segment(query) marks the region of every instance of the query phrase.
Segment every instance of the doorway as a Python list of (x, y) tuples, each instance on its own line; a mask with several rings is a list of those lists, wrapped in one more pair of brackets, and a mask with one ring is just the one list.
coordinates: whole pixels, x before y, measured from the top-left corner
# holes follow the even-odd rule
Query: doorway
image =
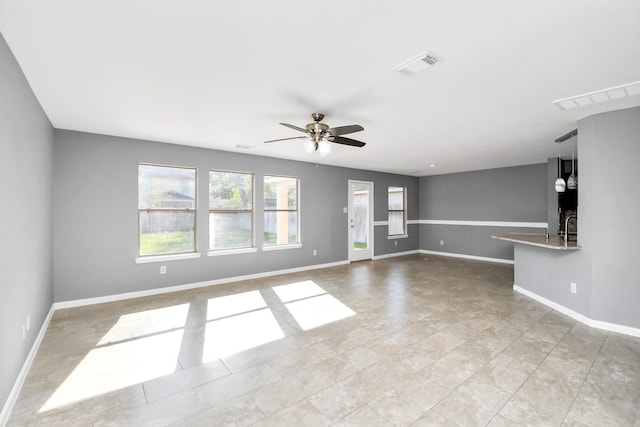
[(348, 240), (349, 248), (349, 262), (364, 260), (373, 258), (373, 182), (349, 180), (348, 220), (349, 224), (349, 236)]

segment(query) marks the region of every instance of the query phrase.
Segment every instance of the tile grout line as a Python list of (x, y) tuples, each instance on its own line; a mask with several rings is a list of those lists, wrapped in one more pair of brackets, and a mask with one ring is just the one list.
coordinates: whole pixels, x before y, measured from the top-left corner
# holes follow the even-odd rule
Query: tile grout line
[[(488, 426), (494, 418), (499, 415), (500, 411), (509, 403), (522, 387), (537, 370), (544, 361), (553, 350), (553, 348), (545, 357), (536, 367), (521, 383), (518, 387), (505, 402), (496, 412), (491, 418), (487, 424)], [(526, 330), (516, 339), (512, 341), (512, 343), (523, 337), (526, 333), (533, 329), (533, 325)], [(509, 346), (506, 346), (496, 357), (504, 352)], [(558, 342), (559, 343), (564, 337), (568, 332), (568, 330)], [(534, 325), (538, 323), (540, 319), (538, 319), (534, 324)], [(557, 343), (555, 344), (554, 349), (557, 347)]]
[(605, 338), (602, 342), (599, 349), (586, 374), (584, 379), (581, 384), (569, 407), (563, 419), (563, 423), (565, 422), (570, 412), (586, 382), (596, 362), (597, 358), (609, 337), (611, 332), (607, 332)]
[[(558, 346), (559, 344), (569, 333), (573, 327), (568, 329), (554, 346), (544, 358), (532, 372), (528, 376), (521, 384), (518, 388), (512, 395), (501, 407), (491, 419), (495, 418), (504, 407), (517, 393), (531, 377), (536, 372), (537, 372), (540, 367), (544, 362)], [(574, 321), (574, 327), (576, 323), (577, 325), (577, 321)], [(528, 331), (534, 327), (531, 327)], [(566, 418), (566, 414), (563, 419)], [(571, 407), (570, 405), (569, 411)], [(575, 401), (575, 395), (574, 398)]]

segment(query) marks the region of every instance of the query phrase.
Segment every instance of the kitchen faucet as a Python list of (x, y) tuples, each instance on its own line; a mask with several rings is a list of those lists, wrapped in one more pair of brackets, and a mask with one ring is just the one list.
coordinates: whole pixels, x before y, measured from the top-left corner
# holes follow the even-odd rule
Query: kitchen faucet
[(565, 220), (564, 229), (564, 242), (565, 248), (568, 244), (568, 223), (571, 218), (575, 218), (577, 222), (577, 215), (573, 214), (572, 215), (568, 215)]

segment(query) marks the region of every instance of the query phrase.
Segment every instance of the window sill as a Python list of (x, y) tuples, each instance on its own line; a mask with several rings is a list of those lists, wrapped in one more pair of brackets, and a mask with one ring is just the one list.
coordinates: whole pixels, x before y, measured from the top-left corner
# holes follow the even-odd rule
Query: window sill
[(404, 235), (395, 235), (387, 236), (387, 238), (391, 240), (392, 239), (401, 239), (410, 237), (406, 234), (402, 234)]
[(257, 252), (258, 248), (253, 247), (249, 248), (232, 249), (226, 250), (219, 250), (209, 251), (206, 256), (219, 256), (239, 254), (249, 253), (253, 253)]
[(265, 246), (261, 249), (264, 251), (273, 251), (282, 250), (293, 249), (302, 248), (302, 244), (284, 244), (282, 245)]
[(197, 252), (190, 253), (186, 253), (174, 254), (151, 256), (138, 257), (134, 260), (137, 264), (148, 263), (160, 262), (176, 260), (189, 259), (200, 258), (201, 254)]

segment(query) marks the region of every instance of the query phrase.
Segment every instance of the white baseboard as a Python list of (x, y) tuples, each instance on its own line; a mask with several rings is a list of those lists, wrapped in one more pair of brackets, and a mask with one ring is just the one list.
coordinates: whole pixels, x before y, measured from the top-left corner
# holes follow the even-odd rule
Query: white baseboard
[(543, 304), (582, 323), (590, 327), (628, 335), (636, 337), (640, 337), (640, 329), (612, 323), (592, 319), (585, 316), (584, 315), (559, 304), (534, 293), (514, 284), (513, 287), (514, 291), (518, 292)]
[(385, 259), (389, 258), (402, 256), (411, 255), (419, 253), (419, 251), (417, 250), (413, 250), (411, 251), (399, 252), (381, 255), (375, 256), (371, 259), (376, 260)]
[(513, 260), (485, 257), (463, 254), (443, 252), (438, 251), (424, 250), (419, 250), (418, 253), (450, 257), (461, 258), (473, 260), (485, 261), (490, 262), (508, 264), (514, 264)]
[(55, 310), (52, 305), (42, 325), (26, 359), (5, 403), (0, 414), (0, 426), (4, 427), (7, 423), (12, 410), (16, 402), (30, 368), (48, 327), (51, 319)]
[(153, 289), (112, 295), (101, 297), (89, 298), (53, 303), (54, 310), (65, 308), (69, 308), (123, 300), (156, 295), (204, 287), (230, 283), (241, 281), (299, 272), (326, 268), (348, 264), (348, 261), (340, 261), (331, 263), (319, 264), (294, 268), (247, 275), (193, 283)]

